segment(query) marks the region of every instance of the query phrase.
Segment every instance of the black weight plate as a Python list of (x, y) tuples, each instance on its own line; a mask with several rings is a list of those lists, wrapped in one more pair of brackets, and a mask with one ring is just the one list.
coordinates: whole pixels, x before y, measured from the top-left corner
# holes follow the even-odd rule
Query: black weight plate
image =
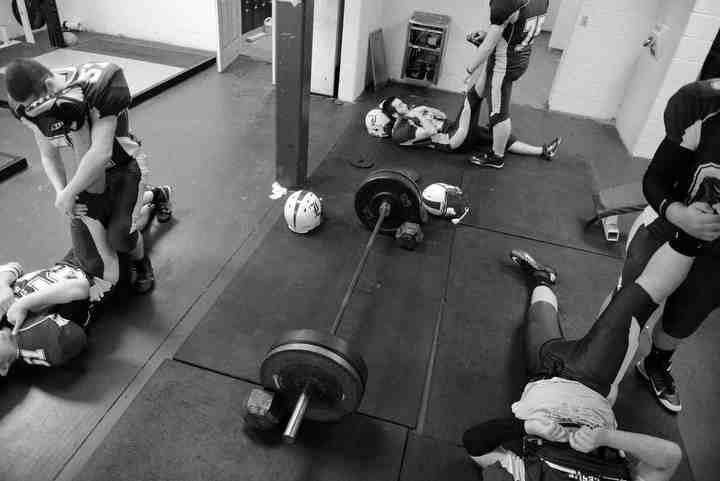
[(301, 342), (289, 342), (277, 346), (270, 350), (263, 361), (260, 372), (261, 383), (267, 388), (274, 390), (290, 399), (295, 399), (305, 388), (309, 396), (309, 403), (305, 415), (307, 419), (324, 422), (337, 421), (356, 410), (360, 404), (364, 393), (365, 385), (360, 374), (347, 359), (333, 350), (321, 345)]
[(380, 205), (385, 201), (389, 202), (391, 207), (390, 215), (386, 217), (380, 228), (380, 232), (387, 235), (394, 235), (398, 227), (405, 222), (411, 222), (422, 224), (427, 218), (421, 199), (421, 193), (416, 183), (404, 171), (388, 169), (381, 169), (373, 172), (365, 179), (358, 189), (355, 196), (355, 207), (356, 213), (361, 222), (369, 229), (373, 229), (378, 218)]
[(360, 354), (354, 350), (346, 340), (340, 337), (330, 334), (329, 332), (310, 329), (298, 329), (283, 333), (272, 345), (269, 350), (270, 351), (281, 345), (290, 343), (299, 342), (321, 346), (326, 348), (338, 354), (346, 359), (360, 375), (363, 385), (367, 382), (368, 370), (364, 360)]

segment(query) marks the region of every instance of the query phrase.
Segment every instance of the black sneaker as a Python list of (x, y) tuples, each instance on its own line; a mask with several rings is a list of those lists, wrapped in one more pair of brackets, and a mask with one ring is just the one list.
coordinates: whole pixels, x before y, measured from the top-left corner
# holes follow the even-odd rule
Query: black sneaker
[(675, 383), (674, 379), (670, 372), (670, 363), (666, 364), (655, 362), (646, 357), (636, 364), (636, 371), (647, 381), (650, 388), (661, 405), (671, 412), (677, 413), (681, 411), (682, 407)]
[(557, 271), (553, 267), (542, 265), (537, 261), (528, 253), (522, 250), (516, 250), (518, 249), (510, 251), (510, 259), (519, 266), (537, 282), (537, 283), (545, 285), (554, 285), (557, 280)]
[(143, 259), (136, 261), (132, 261), (130, 266), (131, 274), (131, 285), (133, 290), (137, 293), (143, 294), (149, 292), (154, 286), (154, 271), (149, 257), (146, 255)]
[(497, 169), (501, 169), (504, 165), (504, 158), (500, 157), (493, 153), (475, 153), (470, 156), (469, 160), (472, 164), (483, 167), (488, 167)]
[(556, 137), (555, 139), (547, 143), (542, 146), (542, 152), (541, 157), (549, 161), (553, 159), (557, 153), (559, 147), (562, 141), (562, 137)]
[(159, 223), (163, 223), (168, 222), (172, 217), (172, 206), (170, 198), (171, 198), (172, 190), (171, 186), (167, 185), (159, 186), (152, 189), (153, 195), (153, 203), (155, 207), (155, 215)]

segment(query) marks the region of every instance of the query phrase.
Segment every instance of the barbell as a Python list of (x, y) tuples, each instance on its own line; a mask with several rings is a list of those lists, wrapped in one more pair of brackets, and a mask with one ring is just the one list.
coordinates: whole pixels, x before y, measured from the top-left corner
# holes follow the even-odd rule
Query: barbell
[[(393, 235), (406, 223), (422, 224), (427, 220), (427, 214), (422, 204), (420, 189), (408, 173), (399, 170), (383, 169), (372, 172), (362, 183), (355, 193), (354, 204), (355, 212), (360, 221), (372, 231), (344, 295), (329, 332), (310, 329), (300, 329), (286, 332), (271, 345), (261, 365), (260, 372), (260, 382), (266, 388), (281, 396), (284, 400), (292, 405), (292, 410), (282, 437), (288, 442), (293, 442), (303, 419), (325, 422), (337, 421), (358, 409), (364, 395), (368, 374), (367, 366), (363, 358), (348, 341), (336, 335), (344, 313), (365, 265), (372, 246), (378, 234)], [(249, 418), (263, 419), (249, 424), (260, 427), (264, 426), (270, 413), (270, 401), (266, 397), (254, 396), (265, 400), (251, 406), (252, 394), (248, 404)]]

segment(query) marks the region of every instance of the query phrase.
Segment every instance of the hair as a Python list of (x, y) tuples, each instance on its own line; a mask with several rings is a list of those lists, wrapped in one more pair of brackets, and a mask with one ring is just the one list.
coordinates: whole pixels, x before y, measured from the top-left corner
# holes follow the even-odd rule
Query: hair
[(9, 95), (12, 99), (18, 102), (23, 102), (27, 100), (32, 96), (39, 97), (45, 95), (46, 91), (45, 81), (52, 76), (52, 72), (45, 66), (36, 60), (24, 58), (20, 58), (11, 61), (7, 66), (5, 74), (6, 88)]
[(392, 104), (399, 97), (391, 96), (386, 98), (379, 104), (379, 108), (391, 119), (394, 119), (397, 112), (395, 108)]

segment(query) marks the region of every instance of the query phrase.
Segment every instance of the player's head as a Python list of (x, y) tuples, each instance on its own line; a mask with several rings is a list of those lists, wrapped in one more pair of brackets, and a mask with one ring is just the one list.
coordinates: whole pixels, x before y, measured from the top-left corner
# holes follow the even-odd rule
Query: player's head
[(39, 62), (33, 59), (20, 58), (12, 61), (7, 65), (5, 75), (6, 89), (11, 100), (18, 104), (26, 105), (52, 92), (54, 75), (48, 68)]
[(381, 109), (376, 108), (371, 110), (366, 114), (365, 121), (366, 129), (371, 136), (383, 138), (391, 136), (393, 124), (396, 120), (386, 115)]
[(12, 364), (18, 358), (18, 350), (17, 343), (12, 335), (11, 330), (7, 328), (0, 329), (0, 376), (6, 376)]
[(388, 116), (392, 118), (397, 118), (401, 116), (407, 115), (409, 111), (407, 104), (401, 99), (395, 96), (391, 96), (383, 100), (379, 105), (380, 109)]
[(76, 84), (70, 84), (62, 77), (53, 73), (46, 67), (35, 60), (29, 59), (16, 59), (9, 64), (6, 71), (6, 84), (11, 110), (18, 119), (28, 121), (36, 125), (46, 137), (50, 138), (80, 129), (84, 124), (87, 114), (87, 107), (82, 87)]

